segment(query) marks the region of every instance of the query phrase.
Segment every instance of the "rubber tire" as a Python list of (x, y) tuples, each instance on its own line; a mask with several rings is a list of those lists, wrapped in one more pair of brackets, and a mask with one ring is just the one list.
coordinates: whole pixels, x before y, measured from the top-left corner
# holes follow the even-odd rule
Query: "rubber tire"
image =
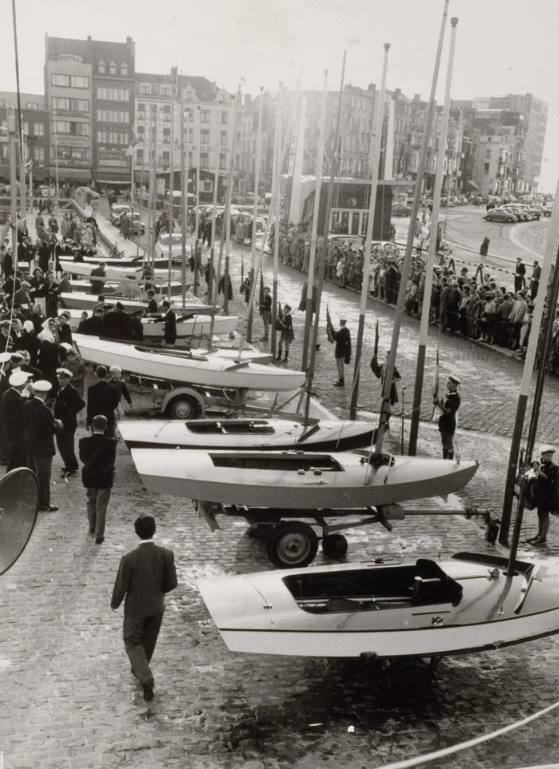
[(200, 405), (192, 397), (186, 396), (178, 396), (167, 405), (166, 414), (172, 419), (179, 419), (184, 420), (197, 418), (201, 412)]
[(348, 542), (345, 536), (338, 533), (333, 533), (322, 538), (322, 551), (327, 558), (334, 560), (341, 560), (346, 556), (348, 549)]
[(273, 529), (268, 538), (266, 548), (268, 557), (274, 566), (281, 568), (292, 568), (306, 566), (312, 562), (316, 555), (318, 548), (318, 538), (311, 526), (299, 521), (281, 523)]

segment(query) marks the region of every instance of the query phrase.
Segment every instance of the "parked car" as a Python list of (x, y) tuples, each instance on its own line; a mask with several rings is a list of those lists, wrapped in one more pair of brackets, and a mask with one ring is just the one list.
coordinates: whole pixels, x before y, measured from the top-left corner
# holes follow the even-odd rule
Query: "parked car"
[(120, 225), (120, 221), (122, 214), (129, 213), (131, 210), (131, 206), (124, 204), (112, 204), (110, 212), (110, 221), (112, 225), (117, 227)]
[(411, 207), (401, 204), (396, 204), (392, 206), (392, 216), (397, 217), (406, 217), (411, 215)]
[[(156, 246), (159, 255), (163, 258), (169, 258), (169, 246), (171, 251), (171, 261), (175, 263), (182, 264), (182, 232), (173, 232), (172, 235), (165, 233), (160, 234)], [(187, 241), (186, 246), (186, 252), (187, 258), (190, 256), (191, 250), (190, 246)]]
[(486, 212), (485, 216), (483, 218), (487, 221), (492, 221), (506, 223), (513, 223), (518, 221), (518, 217), (513, 212), (505, 210), (501, 208), (493, 208)]
[(131, 222), (130, 230), (131, 234), (136, 235), (144, 235), (146, 230), (146, 226), (142, 220), (139, 212), (130, 212), (124, 212), (126, 216)]
[(53, 197), (55, 194), (55, 189), (53, 186), (45, 185), (40, 185), (38, 189), (40, 196), (44, 198)]

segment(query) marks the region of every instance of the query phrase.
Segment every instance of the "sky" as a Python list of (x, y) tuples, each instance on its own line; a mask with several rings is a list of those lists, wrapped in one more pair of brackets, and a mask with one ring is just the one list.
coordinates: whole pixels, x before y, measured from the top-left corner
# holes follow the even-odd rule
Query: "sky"
[[(330, 89), (338, 88), (344, 48), (348, 51), (346, 82), (362, 87), (380, 82), (384, 43), (391, 43), (386, 87), (399, 88), (407, 95), (429, 95), (444, 0), (201, 0), (48, 0), (16, 0), (21, 91), (43, 94), (44, 35), (123, 41), (130, 35), (136, 43), (136, 71), (167, 73), (173, 65), (185, 74), (204, 76), (232, 92), (240, 85), (244, 92), (256, 95), (260, 88), (275, 91), (281, 81), (287, 88), (322, 89), (324, 70), (328, 70)], [(451, 94), (456, 99), (529, 92), (549, 103), (549, 114), (540, 190), (555, 192), (559, 170), (559, 89), (556, 84), (559, 59), (556, 30), (559, 19), (558, 0), (450, 0), (449, 17), (459, 17)], [(14, 43), (9, 0), (4, 0), (4, 23), (0, 27), (0, 90), (15, 90)], [(447, 27), (437, 98), (442, 102), (450, 31)]]

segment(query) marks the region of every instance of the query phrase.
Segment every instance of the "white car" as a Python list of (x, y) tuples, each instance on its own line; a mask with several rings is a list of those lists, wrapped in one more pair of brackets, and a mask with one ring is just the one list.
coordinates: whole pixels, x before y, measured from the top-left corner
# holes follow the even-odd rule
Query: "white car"
[[(171, 251), (171, 260), (176, 263), (182, 264), (182, 232), (173, 232), (172, 235), (165, 233), (160, 234), (156, 246), (158, 254), (161, 258), (169, 258), (169, 246)], [(186, 257), (189, 258), (191, 252), (191, 248), (187, 236), (186, 249)]]

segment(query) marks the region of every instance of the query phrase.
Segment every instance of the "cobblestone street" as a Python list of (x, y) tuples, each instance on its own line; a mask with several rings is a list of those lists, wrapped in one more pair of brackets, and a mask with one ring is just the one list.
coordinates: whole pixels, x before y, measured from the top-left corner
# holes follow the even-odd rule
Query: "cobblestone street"
[[(270, 568), (262, 544), (247, 536), (243, 520), (220, 518), (221, 529), (213, 534), (187, 501), (150, 494), (140, 484), (127, 448), (120, 442), (105, 543), (96, 547), (88, 536), (84, 491), (79, 478), (59, 481), (60, 459), (55, 458), (53, 500), (60, 512), (42, 514), (25, 553), (0, 582), (3, 621), (0, 628), (0, 743), (5, 769), (160, 769), (288, 769), (364, 769), (427, 752), (492, 731), (555, 702), (559, 688), (559, 640), (552, 638), (498, 651), (443, 660), (432, 685), (416, 698), (365, 662), (236, 655), (225, 649), (195, 586), (200, 577)], [(457, 443), (462, 457), (479, 459), (480, 469), (463, 494), (466, 505), (500, 509), (522, 363), (513, 357), (455, 336), (431, 334), (422, 416), (432, 413), (431, 382), (435, 347), (439, 345), (442, 388), (449, 372), (454, 370), (463, 381)], [(136, 544), (132, 523), (141, 511), (152, 511), (158, 521), (158, 542), (174, 548), (180, 585), (170, 596), (154, 660), (156, 699), (147, 707), (129, 667), (121, 639), (122, 614), (109, 611), (112, 584), (121, 555)], [(453, 516), (412, 516), (396, 523), (391, 533), (376, 525), (349, 531), (350, 558), (445, 556), (458, 551), (500, 552), (485, 540), (482, 520)], [(555, 711), (529, 726), (438, 763), (448, 769), (508, 768), (556, 761), (559, 718)], [(370, 302), (361, 374), (360, 408), (369, 413), (379, 407), (379, 384), (369, 370), (375, 320), (379, 320), (382, 352), (388, 350), (394, 309), (379, 302)], [(334, 358), (322, 323), (315, 381), (316, 394), (335, 414), (346, 414), (351, 388), (334, 389)], [(407, 412), (413, 390), (418, 322), (408, 317), (403, 324), (397, 364), (406, 390), (404, 407)], [(323, 300), (335, 323), (344, 316), (355, 340), (358, 317), (358, 296), (326, 283)], [(551, 378), (546, 385), (540, 422), (541, 440), (553, 442), (558, 436), (559, 382)], [(298, 308), (303, 276), (281, 266), (279, 298)], [(440, 454), (440, 439), (434, 420), (420, 424), (420, 453)], [(244, 312), (239, 291), (241, 260), (246, 274), (250, 255), (237, 249), (231, 257), (235, 311)], [(295, 340), (288, 365), (296, 368), (301, 362), (303, 314), (294, 312)], [(393, 417), (387, 446), (399, 451), (399, 421)], [(550, 554), (559, 554), (559, 523), (552, 521)], [(271, 279), (271, 258), (264, 255), (265, 278)], [(532, 533), (535, 515), (527, 514), (525, 529)]]

